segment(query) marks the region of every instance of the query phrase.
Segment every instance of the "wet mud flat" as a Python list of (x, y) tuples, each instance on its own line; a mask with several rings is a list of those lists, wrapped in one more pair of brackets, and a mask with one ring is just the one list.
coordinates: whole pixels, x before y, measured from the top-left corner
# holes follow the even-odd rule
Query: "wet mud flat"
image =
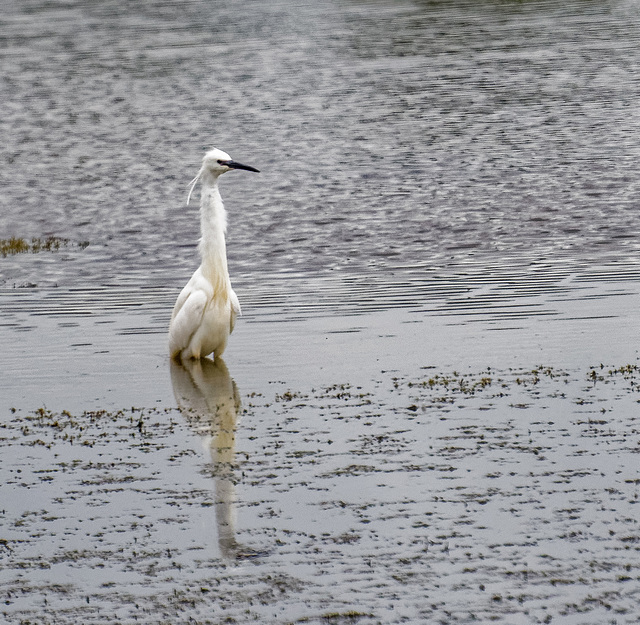
[(382, 373), (367, 386), (338, 385), (294, 388), (275, 382), (264, 392), (241, 395), (223, 361), (170, 370), (177, 406), (75, 412), (15, 409), (5, 416), (0, 427), (2, 503), (0, 507), (0, 613), (6, 623), (401, 623), (406, 622), (457, 623), (637, 623), (640, 600), (640, 540), (638, 507), (640, 483), (640, 367), (623, 363), (565, 370), (542, 366), (521, 369), (458, 371), (427, 367), (406, 373)]

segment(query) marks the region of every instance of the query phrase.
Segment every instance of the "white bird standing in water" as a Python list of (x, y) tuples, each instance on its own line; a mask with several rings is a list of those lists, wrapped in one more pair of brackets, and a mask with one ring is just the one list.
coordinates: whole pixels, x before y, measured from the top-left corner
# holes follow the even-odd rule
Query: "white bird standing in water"
[(200, 212), (201, 226), (201, 237), (199, 245), (201, 264), (179, 295), (173, 310), (169, 328), (170, 357), (177, 359), (197, 359), (213, 353), (216, 358), (223, 353), (237, 316), (241, 312), (237, 296), (232, 289), (228, 271), (225, 240), (226, 226), (226, 213), (218, 188), (218, 177), (232, 169), (242, 169), (255, 172), (260, 170), (233, 161), (229, 155), (219, 149), (213, 149), (205, 154), (200, 171), (191, 183), (187, 204), (198, 181), (202, 183)]

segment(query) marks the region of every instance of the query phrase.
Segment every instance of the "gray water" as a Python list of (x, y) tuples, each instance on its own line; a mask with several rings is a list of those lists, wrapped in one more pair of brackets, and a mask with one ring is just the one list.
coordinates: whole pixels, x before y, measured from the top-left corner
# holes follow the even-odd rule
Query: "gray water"
[[(570, 623), (637, 622), (640, 560), (637, 545), (637, 311), (640, 304), (640, 215), (638, 207), (640, 7), (631, 1), (352, 2), (6, 2), (1, 17), (0, 238), (65, 238), (61, 249), (0, 257), (1, 422), (0, 590), (8, 623), (171, 622), (365, 623), (438, 622)], [(262, 173), (231, 172), (220, 181), (229, 217), (228, 266), (244, 312), (229, 343), (224, 370), (170, 371), (165, 334), (174, 298), (197, 265), (198, 202), (185, 206), (187, 190), (205, 150), (216, 145)], [(492, 379), (487, 389), (442, 384), (461, 377)], [(531, 370), (548, 372), (532, 382)]]
[(51, 234), (90, 244), (82, 253), (67, 253), (64, 263), (42, 259), (3, 261), (4, 286), (28, 282), (41, 286), (88, 286), (106, 283), (179, 287), (194, 267), (198, 223), (195, 206), (185, 207), (187, 184), (197, 170), (204, 150), (215, 144), (264, 171), (259, 177), (235, 173), (222, 181), (230, 216), (229, 257), (239, 289), (251, 293), (284, 272), (312, 276), (332, 272), (344, 278), (370, 276), (389, 283), (474, 268), (486, 276), (540, 262), (561, 268), (636, 261), (638, 248), (636, 203), (638, 143), (637, 6), (633, 2), (588, 2), (308, 3), (291, 7), (286, 3), (145, 3), (143, 8), (112, 3), (19, 3), (3, 16), (2, 230), (23, 237)]

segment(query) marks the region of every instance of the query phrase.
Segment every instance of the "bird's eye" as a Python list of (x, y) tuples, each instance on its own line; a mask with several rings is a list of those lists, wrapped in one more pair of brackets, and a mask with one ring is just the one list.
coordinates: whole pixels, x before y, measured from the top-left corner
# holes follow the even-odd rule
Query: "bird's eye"
[(217, 162), (222, 165), (223, 163), (224, 162), (220, 159), (218, 159)]

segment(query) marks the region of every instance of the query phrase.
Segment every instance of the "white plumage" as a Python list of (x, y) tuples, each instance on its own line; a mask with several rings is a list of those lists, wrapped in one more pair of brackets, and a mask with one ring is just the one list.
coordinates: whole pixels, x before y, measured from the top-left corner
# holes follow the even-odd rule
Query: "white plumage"
[(205, 153), (201, 169), (191, 184), (187, 204), (197, 182), (202, 182), (200, 207), (201, 235), (199, 246), (201, 264), (179, 295), (173, 310), (169, 328), (169, 342), (171, 358), (180, 359), (201, 358), (213, 353), (216, 358), (225, 350), (229, 335), (233, 330), (236, 318), (241, 312), (238, 299), (231, 286), (227, 265), (225, 236), (226, 232), (226, 213), (218, 187), (218, 177), (231, 169), (242, 169), (256, 172), (260, 170), (233, 161), (229, 155), (217, 148)]

